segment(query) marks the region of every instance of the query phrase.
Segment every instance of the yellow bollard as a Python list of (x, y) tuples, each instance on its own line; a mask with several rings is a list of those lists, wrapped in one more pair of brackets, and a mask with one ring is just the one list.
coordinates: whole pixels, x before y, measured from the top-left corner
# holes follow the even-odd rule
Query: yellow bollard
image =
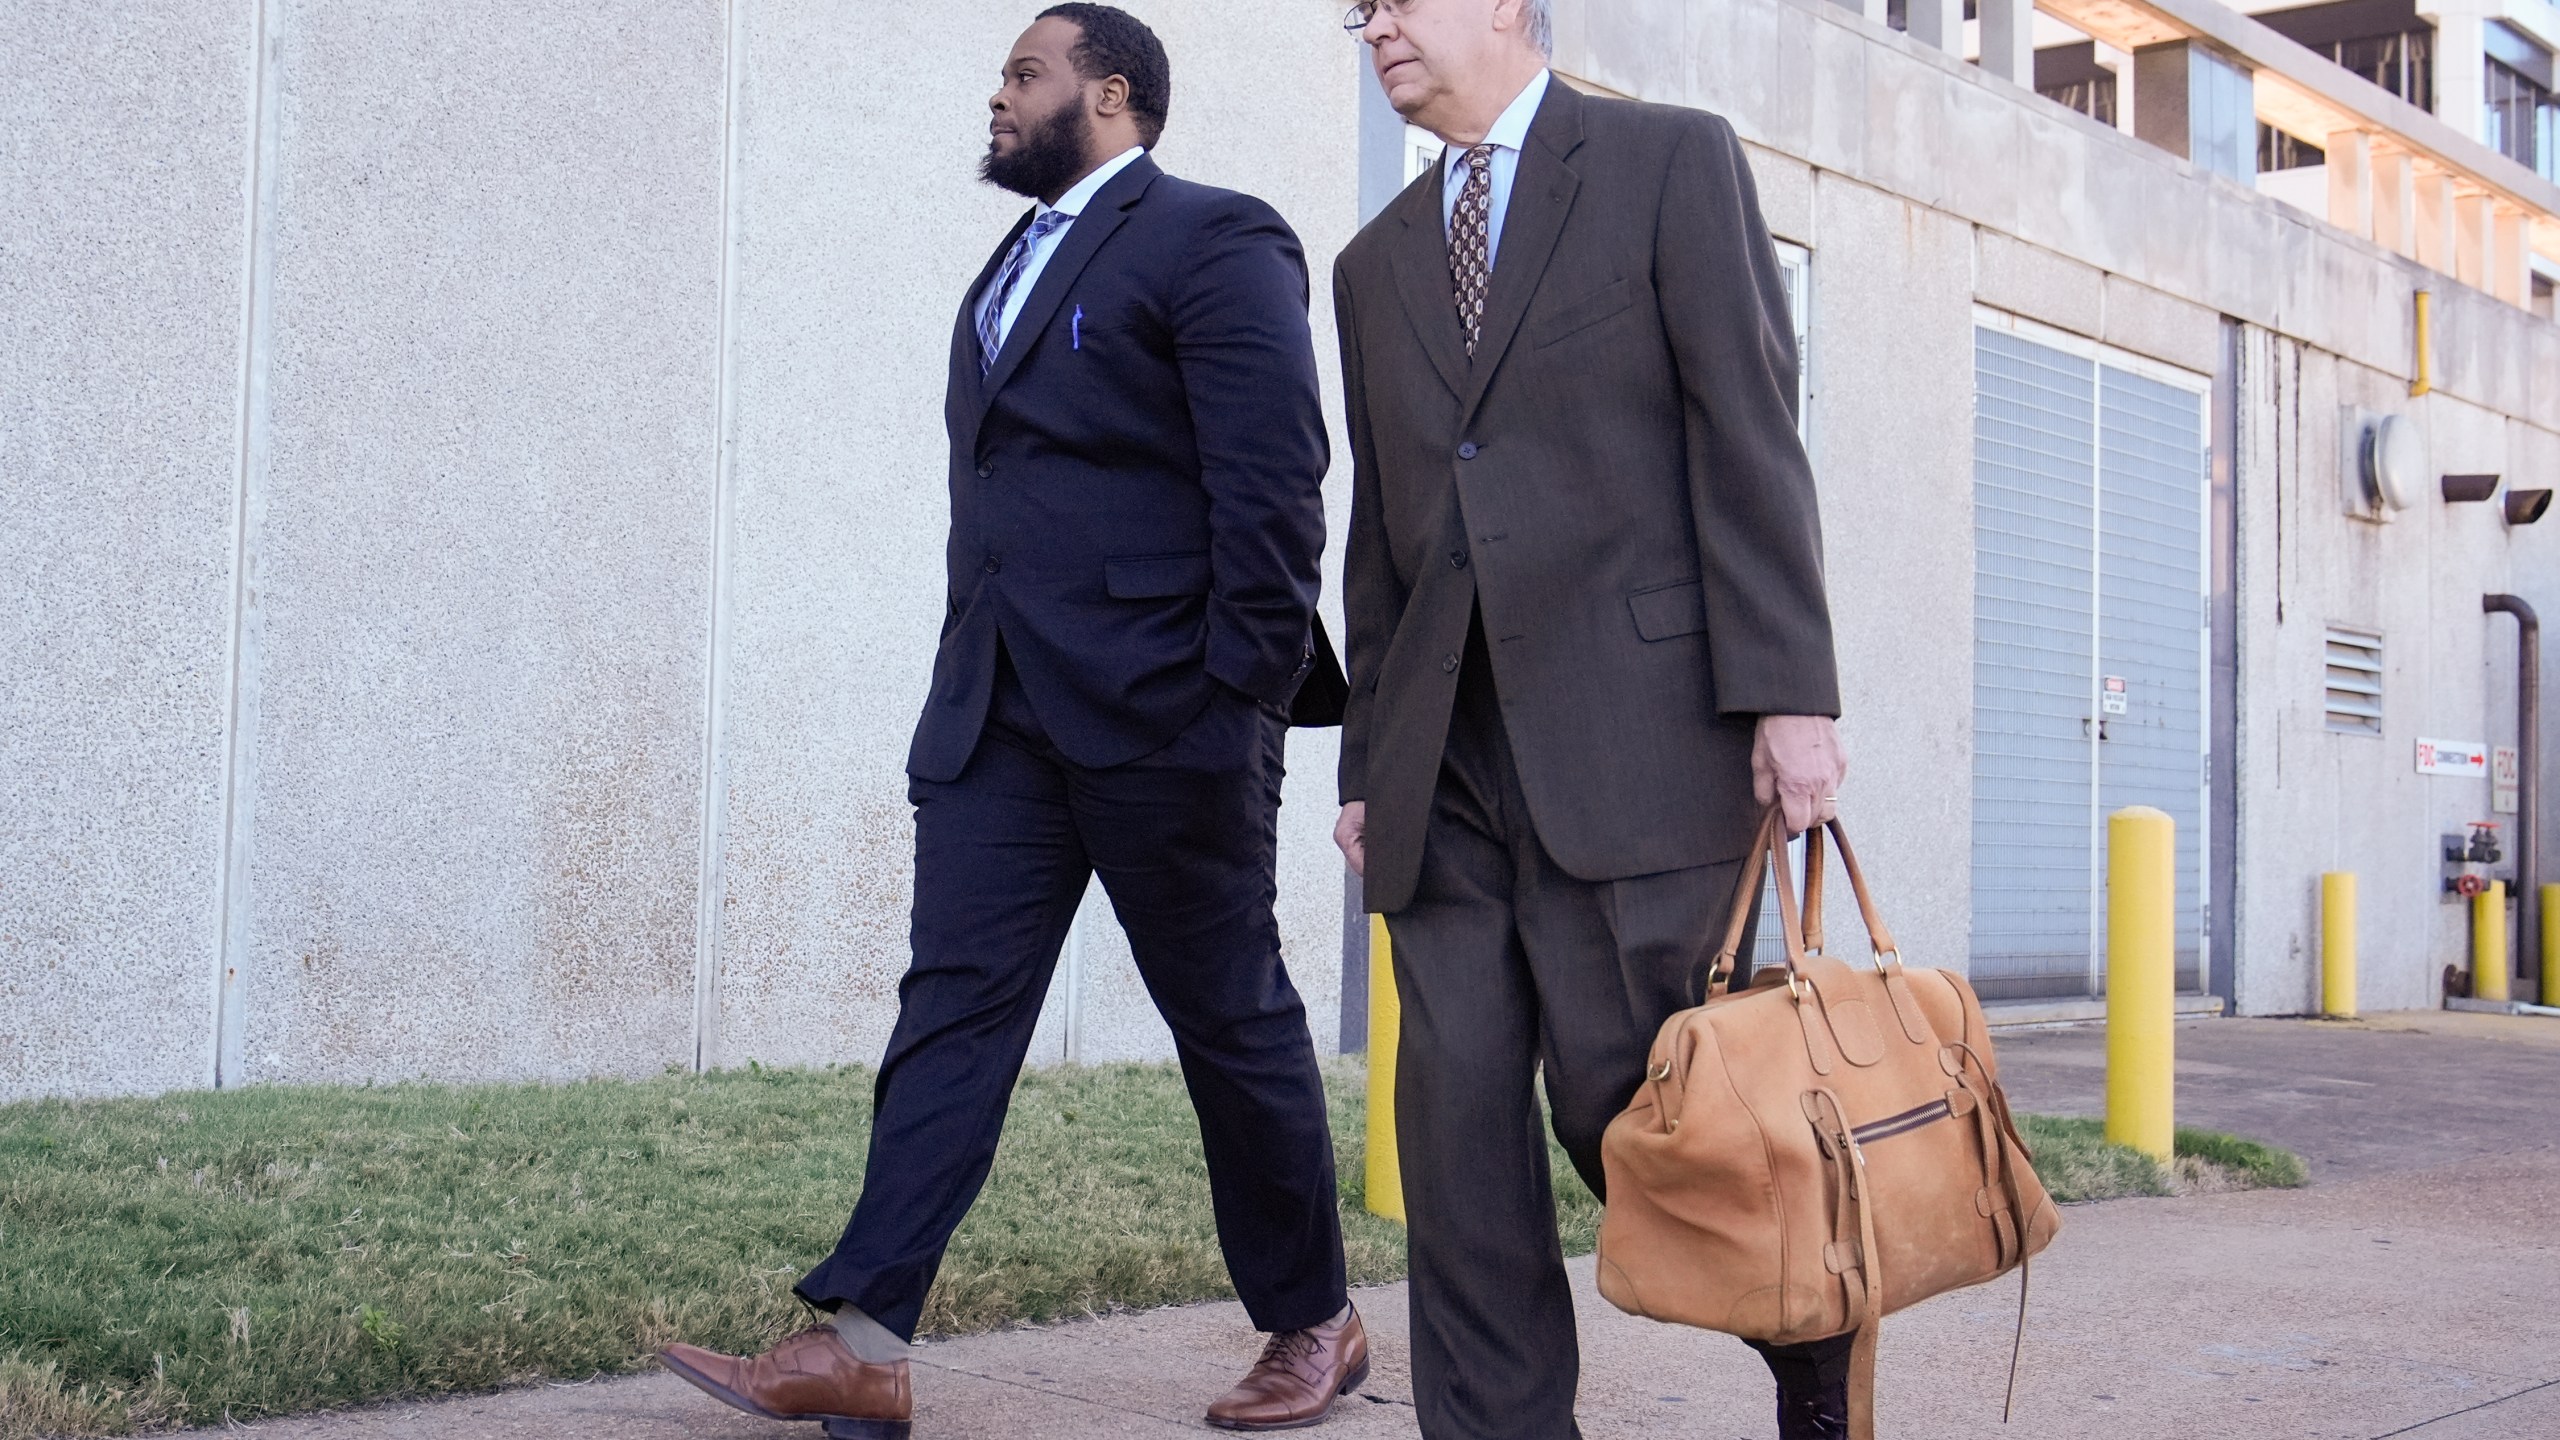
[(2545, 1006), (2560, 1006), (2560, 884), (2540, 885), (2540, 978), (2539, 1003)]
[(2357, 875), (2352, 872), (2327, 872), (2322, 875), (2322, 1011), (2327, 1016), (2353, 1019), (2357, 1014)]
[(2472, 897), (2472, 999), (2502, 1002), (2510, 998), (2508, 941), (2506, 917), (2506, 893), (2504, 880), (2492, 880), (2484, 891)]
[(2145, 1152), (2165, 1162), (2172, 1157), (2174, 1137), (2174, 820), (2156, 807), (2136, 806), (2115, 811), (2108, 825), (2107, 1074), (2106, 1140)]
[(1369, 1015), (1365, 1182), (1366, 1204), (1370, 1212), (1401, 1223), (1405, 1219), (1395, 1121), (1395, 1075), (1401, 1015), (1391, 962), (1391, 944), (1383, 917), (1372, 915), (1369, 963)]

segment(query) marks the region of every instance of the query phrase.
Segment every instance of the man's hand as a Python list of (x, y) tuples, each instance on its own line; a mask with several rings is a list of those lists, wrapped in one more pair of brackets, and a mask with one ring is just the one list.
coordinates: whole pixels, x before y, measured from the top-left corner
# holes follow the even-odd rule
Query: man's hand
[(1365, 878), (1365, 801), (1353, 801), (1342, 806), (1333, 834), (1335, 842), (1345, 855), (1354, 874)]
[[(1847, 762), (1831, 717), (1763, 714), (1757, 723), (1752, 760), (1755, 796), (1764, 811), (1771, 803), (1781, 804), (1790, 837), (1835, 817), (1838, 789), (1847, 771)], [(1342, 828), (1338, 824), (1335, 838), (1341, 842)]]

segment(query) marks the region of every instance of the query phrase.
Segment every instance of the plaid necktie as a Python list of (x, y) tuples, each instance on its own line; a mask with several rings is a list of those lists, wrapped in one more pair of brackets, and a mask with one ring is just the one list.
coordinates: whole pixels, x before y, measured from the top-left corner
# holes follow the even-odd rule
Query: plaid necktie
[(988, 289), (988, 301), (979, 318), (977, 328), (981, 346), (981, 376), (990, 371), (1003, 339), (1003, 316), (1013, 289), (1027, 266), (1037, 244), (1048, 235), (1072, 222), (1076, 217), (1053, 208), (1038, 215), (1010, 250)]
[(1463, 153), (1468, 172), (1453, 212), (1449, 240), (1457, 313), (1465, 333), (1465, 348), (1471, 358), (1479, 341), (1492, 262), (1489, 254), (1490, 168), (1495, 146), (1480, 143)]

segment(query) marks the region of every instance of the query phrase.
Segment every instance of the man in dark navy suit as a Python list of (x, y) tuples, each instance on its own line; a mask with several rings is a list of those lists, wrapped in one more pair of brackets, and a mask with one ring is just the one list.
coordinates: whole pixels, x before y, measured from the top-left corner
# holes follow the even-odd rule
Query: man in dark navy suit
[(666, 1365), (729, 1404), (770, 1417), (823, 1420), (831, 1437), (902, 1438), (910, 1416), (905, 1352), (948, 1240), (981, 1189), (1060, 948), (1090, 877), (1099, 873), (1176, 1045), (1202, 1133), (1222, 1250), (1248, 1314), (1271, 1337), (1258, 1364), (1205, 1417), (1225, 1429), (1312, 1424), (1367, 1373), (1366, 1339), (1347, 1299), (1325, 1099), (1302, 1004), (1282, 965), (1273, 911), (1276, 820), (1287, 725), (1337, 722), (1345, 686), (1314, 623), (1327, 449), (1307, 315), (1307, 267), (1291, 229), (1261, 200), (1168, 177), (1148, 156), (1168, 110), (1169, 66), (1153, 32), (1110, 6), (1065, 3), (1046, 10), (1016, 44), (995, 97), (984, 178), (1039, 201), (997, 248), (959, 311), (945, 414), (951, 442), (948, 606), (931, 690), (908, 760), (918, 825), (912, 963), (879, 1077), (866, 1183), (838, 1249), (796, 1287), (832, 1320), (743, 1360), (677, 1345)]

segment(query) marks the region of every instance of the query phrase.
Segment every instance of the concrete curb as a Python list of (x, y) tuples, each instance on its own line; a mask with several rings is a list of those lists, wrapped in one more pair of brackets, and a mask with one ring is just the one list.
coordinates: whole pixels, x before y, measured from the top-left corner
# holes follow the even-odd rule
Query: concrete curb
[[(1993, 1029), (2087, 1023), (2106, 1019), (2106, 1002), (2102, 999), (2055, 999), (1986, 1003), (1983, 1007), (1987, 1023)], [(2220, 997), (2200, 995), (2177, 995), (2174, 1001), (2174, 1012), (2178, 1020), (2218, 1016), (2224, 1011)]]

